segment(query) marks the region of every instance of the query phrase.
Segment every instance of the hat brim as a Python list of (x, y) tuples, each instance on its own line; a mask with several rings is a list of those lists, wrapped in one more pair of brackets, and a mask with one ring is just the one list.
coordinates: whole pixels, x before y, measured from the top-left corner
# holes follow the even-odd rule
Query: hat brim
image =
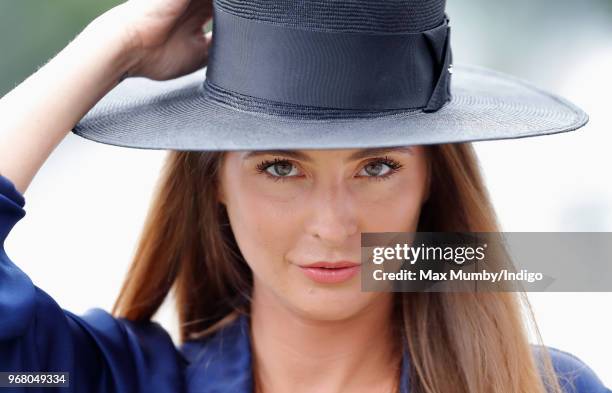
[(518, 138), (559, 133), (578, 129), (588, 122), (587, 114), (569, 101), (514, 77), (479, 67), (454, 65), (451, 88), (452, 100), (437, 112), (429, 113), (413, 110), (376, 117), (312, 119), (242, 110), (211, 99), (203, 88), (205, 68), (188, 75), (168, 81), (157, 81), (139, 77), (125, 79), (99, 101), (79, 122), (72, 130), (76, 135), (101, 143), (131, 148), (210, 151), (227, 150), (306, 149), (336, 149), (435, 144)]

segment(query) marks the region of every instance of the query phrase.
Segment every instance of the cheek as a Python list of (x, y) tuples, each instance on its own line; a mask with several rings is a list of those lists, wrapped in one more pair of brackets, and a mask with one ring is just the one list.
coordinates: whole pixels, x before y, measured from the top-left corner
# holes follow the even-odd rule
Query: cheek
[(415, 174), (403, 175), (397, 179), (386, 181), (390, 183), (385, 187), (377, 187), (376, 198), (364, 199), (364, 202), (360, 208), (361, 212), (367, 212), (362, 216), (364, 232), (410, 232), (416, 230), (420, 214), (424, 191), (424, 181), (421, 177), (421, 174)]
[(279, 276), (286, 267), (284, 257), (292, 243), (291, 234), (298, 226), (294, 221), (291, 208), (281, 201), (271, 198), (264, 193), (257, 192), (258, 188), (245, 182), (238, 184), (234, 184), (234, 189), (230, 191), (231, 198), (228, 202), (228, 212), (233, 232), (239, 247), (244, 257), (256, 276), (265, 277), (269, 280), (273, 276)]

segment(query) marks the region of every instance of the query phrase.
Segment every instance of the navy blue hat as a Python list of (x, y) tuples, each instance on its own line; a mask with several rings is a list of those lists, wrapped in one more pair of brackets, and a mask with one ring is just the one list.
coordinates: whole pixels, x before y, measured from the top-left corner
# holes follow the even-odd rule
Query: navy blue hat
[(191, 74), (168, 81), (157, 81), (139, 77), (126, 78), (97, 103), (72, 130), (77, 135), (102, 143), (133, 148), (185, 150), (237, 150), (358, 148), (447, 143), (516, 138), (550, 134), (574, 130), (588, 122), (586, 113), (568, 101), (511, 76), (479, 67), (452, 65), (450, 25), (443, 0), (215, 0), (213, 4), (213, 37), (208, 66)]

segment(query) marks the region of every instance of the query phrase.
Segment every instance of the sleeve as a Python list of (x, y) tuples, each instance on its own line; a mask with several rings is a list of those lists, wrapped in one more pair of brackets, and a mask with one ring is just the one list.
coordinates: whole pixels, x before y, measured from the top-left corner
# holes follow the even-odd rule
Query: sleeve
[(580, 359), (574, 355), (556, 348), (548, 346), (533, 346), (536, 350), (536, 358), (540, 363), (542, 354), (542, 350), (546, 349), (550, 355), (555, 372), (562, 390), (566, 393), (612, 393), (610, 389), (606, 387), (592, 369)]
[[(83, 392), (183, 392), (183, 369), (185, 361), (167, 333), (160, 325), (152, 321), (134, 322), (112, 316), (102, 309), (92, 309), (81, 317), (62, 309), (49, 295), (32, 283), (29, 277), (14, 264), (6, 254), (4, 246), (5, 240), (12, 228), (25, 214), (25, 198), (8, 178), (0, 175), (0, 372), (69, 372), (69, 388), (60, 391)], [(22, 387), (13, 389), (22, 393)]]

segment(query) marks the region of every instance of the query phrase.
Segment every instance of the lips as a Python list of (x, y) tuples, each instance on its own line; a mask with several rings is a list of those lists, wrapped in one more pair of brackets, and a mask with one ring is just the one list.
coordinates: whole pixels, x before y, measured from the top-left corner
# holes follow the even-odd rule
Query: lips
[(313, 268), (328, 268), (330, 269), (339, 268), (352, 267), (357, 266), (360, 264), (350, 261), (342, 261), (334, 262), (320, 261), (315, 263), (304, 265), (302, 265), (302, 267)]
[(348, 280), (357, 274), (360, 269), (360, 264), (350, 261), (343, 261), (331, 262), (321, 261), (315, 263), (299, 266), (304, 274), (315, 282), (327, 284), (340, 283)]

